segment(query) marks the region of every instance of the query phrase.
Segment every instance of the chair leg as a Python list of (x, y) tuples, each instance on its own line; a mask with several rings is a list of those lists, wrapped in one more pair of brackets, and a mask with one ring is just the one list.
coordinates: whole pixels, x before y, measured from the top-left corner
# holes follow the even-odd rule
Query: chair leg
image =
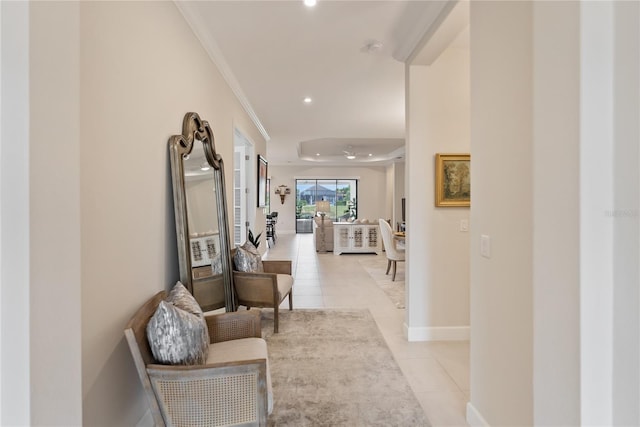
[(279, 318), (278, 314), (279, 314), (278, 304), (276, 304), (274, 308), (274, 333), (278, 333), (279, 325)]
[(289, 310), (291, 311), (293, 309), (292, 296), (292, 289), (289, 293)]
[(392, 277), (392, 281), (395, 281), (396, 275), (396, 273), (397, 261), (393, 261), (393, 266)]
[(389, 273), (392, 262), (391, 260), (388, 260), (388, 263), (385, 275), (388, 275)]

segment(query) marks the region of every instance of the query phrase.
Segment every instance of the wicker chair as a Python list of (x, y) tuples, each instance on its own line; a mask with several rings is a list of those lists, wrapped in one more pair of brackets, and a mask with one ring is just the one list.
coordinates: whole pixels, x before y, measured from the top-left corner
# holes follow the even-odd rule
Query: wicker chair
[[(292, 276), (292, 264), (290, 260), (266, 260), (262, 261), (264, 272), (258, 272), (254, 273), (237, 271), (234, 264), (233, 278), (238, 304), (246, 306), (248, 310), (250, 307), (270, 308), (274, 308), (274, 333), (278, 333), (279, 325), (279, 306), (286, 297), (289, 296), (289, 310), (293, 309), (292, 296), (292, 289), (294, 280)], [(235, 249), (233, 249), (231, 258), (234, 259)]]
[[(210, 355), (206, 365), (186, 366), (172, 366), (156, 364), (147, 341), (146, 326), (161, 301), (166, 298), (166, 292), (160, 292), (142, 306), (127, 325), (125, 335), (150, 406), (155, 426), (216, 426), (231, 425), (266, 426), (269, 404), (267, 391), (270, 385), (265, 344), (261, 337), (260, 316), (258, 312), (239, 312), (205, 316), (211, 341)], [(248, 360), (232, 356), (230, 361), (219, 353), (229, 354), (228, 346), (239, 343), (236, 353), (242, 352), (247, 344), (264, 344), (265, 359), (246, 353)], [(218, 362), (210, 363), (212, 356), (217, 357)]]

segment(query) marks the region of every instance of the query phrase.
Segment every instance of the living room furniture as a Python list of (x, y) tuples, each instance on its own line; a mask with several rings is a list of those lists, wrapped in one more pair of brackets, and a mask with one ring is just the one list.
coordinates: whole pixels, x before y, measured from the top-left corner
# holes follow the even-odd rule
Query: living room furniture
[(390, 267), (393, 267), (392, 274), (392, 281), (395, 281), (396, 276), (397, 262), (405, 261), (405, 250), (398, 246), (398, 240), (394, 238), (393, 231), (389, 223), (383, 219), (378, 219), (380, 230), (385, 249), (385, 253), (388, 260), (387, 269), (385, 274), (389, 274)]
[(379, 228), (377, 224), (371, 223), (365, 220), (357, 220), (353, 222), (337, 222), (333, 223), (334, 235), (334, 255), (338, 255), (342, 253), (379, 253), (380, 249)]
[(330, 202), (325, 200), (319, 200), (315, 202), (316, 208), (316, 213), (320, 217), (319, 221), (317, 215), (314, 219), (315, 225), (314, 230), (316, 245), (316, 251), (323, 253), (327, 253), (327, 236), (326, 238), (327, 231), (325, 225), (330, 220), (326, 218), (326, 213), (331, 211)]
[(321, 253), (335, 250), (334, 249), (334, 234), (333, 223), (331, 219), (319, 217), (314, 217), (314, 239), (315, 243), (316, 251)]
[(272, 212), (266, 215), (266, 235), (267, 245), (270, 247), (269, 239), (275, 246), (276, 236), (276, 227), (278, 215), (278, 212)]
[[(292, 296), (292, 289), (294, 281), (292, 274), (292, 264), (290, 260), (262, 260), (263, 272), (245, 272), (239, 271), (234, 267), (233, 276), (238, 305), (246, 306), (248, 310), (253, 307), (268, 308), (273, 308), (274, 312), (274, 333), (278, 333), (279, 325), (279, 307), (282, 302), (288, 295), (289, 299), (289, 310), (293, 309)], [(238, 249), (234, 249), (232, 253), (232, 260), (235, 259), (235, 251)]]
[[(224, 164), (221, 156), (216, 152), (213, 132), (207, 121), (202, 120), (197, 113), (189, 112), (183, 117), (182, 134), (170, 137), (169, 144), (172, 182), (180, 280), (193, 295), (203, 310), (208, 311), (223, 307), (228, 311), (235, 311), (235, 299), (232, 281), (232, 268), (230, 255), (229, 231), (224, 180)], [(214, 259), (209, 263), (194, 265), (193, 260), (198, 257), (193, 252), (204, 248), (191, 245), (191, 237), (208, 231), (212, 229), (217, 236), (218, 249)], [(212, 263), (217, 267), (212, 269)]]
[(177, 366), (157, 364), (152, 354), (146, 332), (149, 321), (162, 301), (166, 299), (167, 293), (162, 291), (150, 299), (136, 312), (125, 329), (125, 335), (140, 379), (147, 397), (155, 426), (211, 426), (238, 425), (265, 426), (272, 402), (270, 377), (266, 342), (261, 337), (260, 313), (256, 312), (243, 312), (227, 313), (205, 316), (210, 339), (209, 354), (205, 365)]

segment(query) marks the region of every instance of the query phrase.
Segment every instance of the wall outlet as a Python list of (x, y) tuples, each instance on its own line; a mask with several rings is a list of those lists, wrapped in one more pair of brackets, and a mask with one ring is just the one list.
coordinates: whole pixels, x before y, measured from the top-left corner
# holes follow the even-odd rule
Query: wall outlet
[(480, 255), (486, 258), (491, 258), (491, 239), (489, 235), (481, 235), (480, 238)]
[(462, 232), (468, 232), (469, 228), (468, 220), (466, 219), (462, 219), (461, 221), (460, 219), (459, 231)]

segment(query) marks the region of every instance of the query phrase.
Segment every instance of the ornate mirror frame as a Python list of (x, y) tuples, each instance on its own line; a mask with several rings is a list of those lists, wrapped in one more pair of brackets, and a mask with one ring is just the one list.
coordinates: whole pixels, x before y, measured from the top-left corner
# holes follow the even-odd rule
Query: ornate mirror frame
[[(181, 135), (174, 135), (169, 140), (170, 157), (179, 263), (180, 280), (194, 296), (204, 311), (225, 307), (226, 311), (235, 311), (236, 307), (233, 284), (228, 222), (223, 161), (221, 156), (216, 152), (213, 132), (207, 121), (203, 121), (197, 113), (189, 112), (184, 116)], [(207, 162), (212, 167), (219, 232), (219, 249), (222, 274), (214, 274), (211, 266), (192, 268), (191, 242), (188, 218), (184, 160), (188, 158), (192, 151), (200, 149), (200, 141)]]

